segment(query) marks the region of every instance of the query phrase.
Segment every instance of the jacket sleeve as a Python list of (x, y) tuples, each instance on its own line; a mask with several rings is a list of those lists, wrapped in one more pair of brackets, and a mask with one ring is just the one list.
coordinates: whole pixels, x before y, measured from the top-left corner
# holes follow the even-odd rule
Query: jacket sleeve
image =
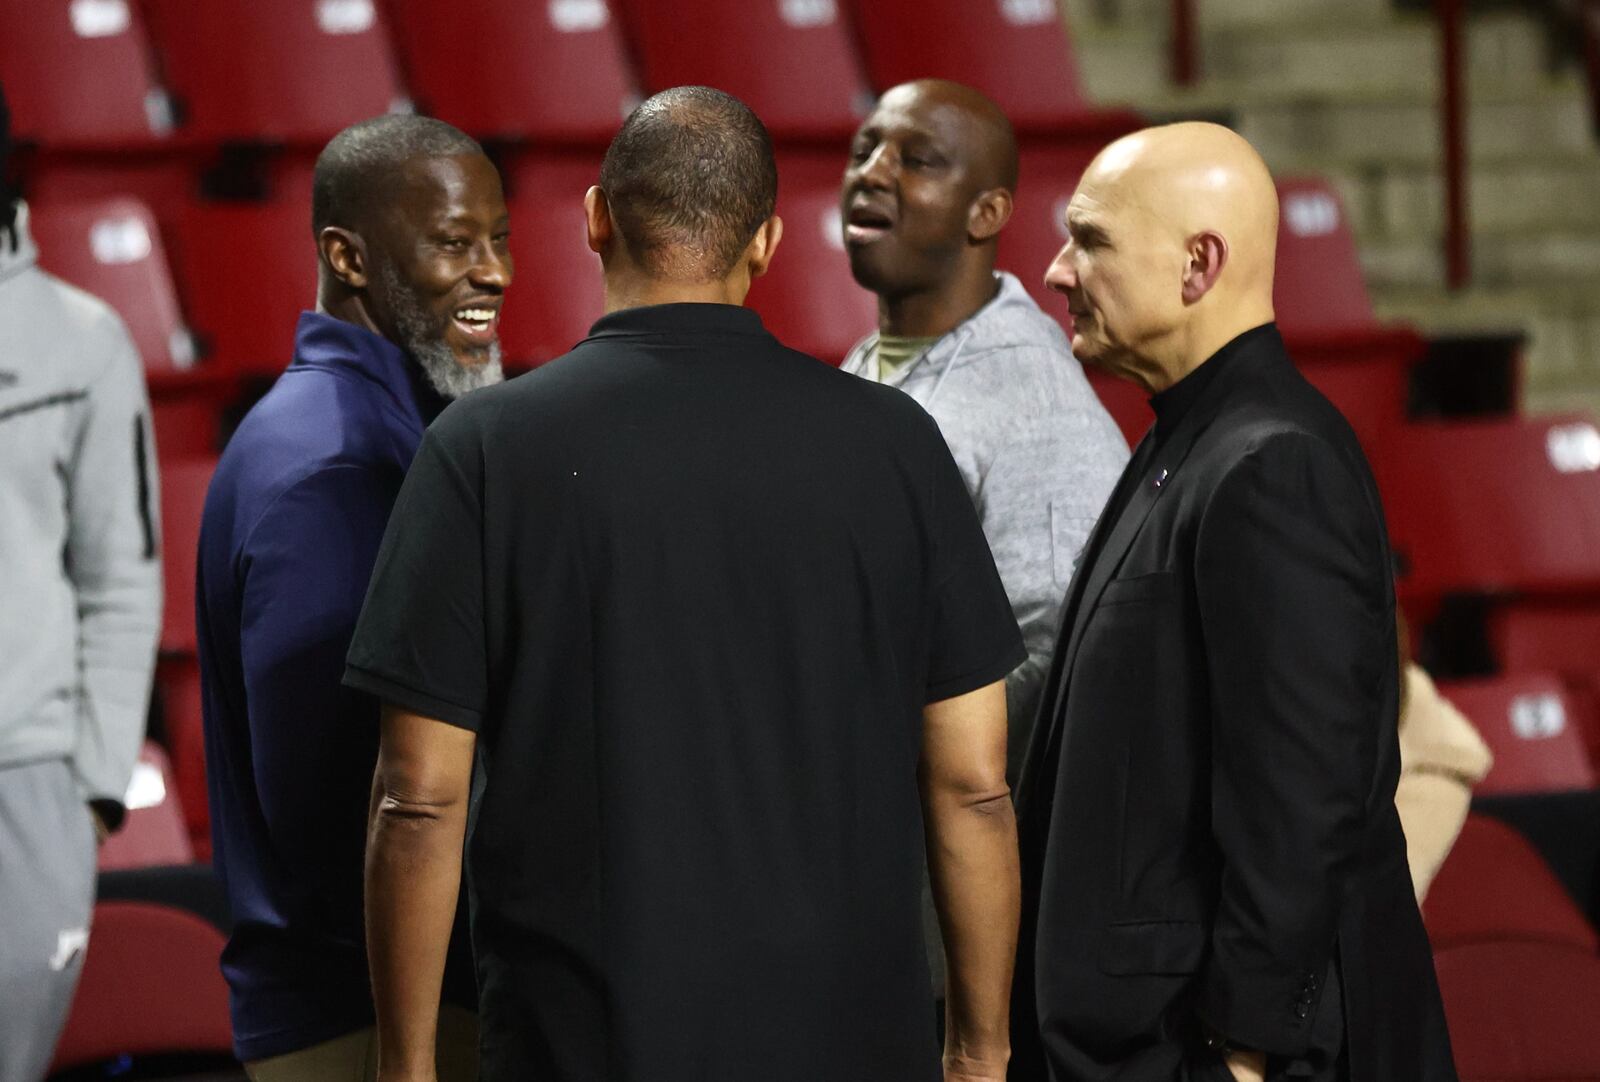
[(377, 706), (368, 696), (340, 686), (345, 659), (400, 478), (351, 464), (323, 467), (280, 495), (252, 527), (241, 552), (241, 653), (254, 779), (267, 829), (275, 851), (291, 878), (309, 890), (358, 889), (364, 827), (377, 746)]
[(78, 620), (79, 708), (72, 763), (80, 788), (114, 829), (124, 814), (122, 801), (143, 740), (162, 606), (162, 583), (159, 557), (157, 476), (142, 365), (136, 349), (119, 323), (110, 336), (109, 360), (88, 387), (70, 466), (68, 485), (69, 521), (65, 560), (75, 596)]
[(1092, 418), (1054, 414), (1030, 421), (1025, 429), (1007, 431), (990, 457), (976, 491), (983, 527), (1024, 639), (1029, 658), (1007, 679), (1008, 716), (1011, 720), (1007, 771), (1014, 780), (1038, 706), (1055, 642), (1060, 611), (1078, 555), (1129, 457), (1124, 443)]
[(1364, 849), (1370, 808), (1393, 793), (1375, 794), (1384, 687), (1396, 679), (1397, 658), (1378, 516), (1355, 474), (1324, 441), (1290, 432), (1269, 437), (1232, 467), (1214, 492), (1197, 529), (1195, 576), (1212, 702), (1212, 824), (1222, 863), (1221, 885), (1198, 1013), (1207, 1024), (1239, 1045), (1295, 1058), (1305, 1054), (1332, 951), (1342, 899)]

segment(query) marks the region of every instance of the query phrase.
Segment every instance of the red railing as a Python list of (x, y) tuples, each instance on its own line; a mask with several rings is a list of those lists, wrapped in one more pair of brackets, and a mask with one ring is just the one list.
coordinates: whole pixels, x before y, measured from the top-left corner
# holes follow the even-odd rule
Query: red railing
[[(1447, 284), (1452, 291), (1467, 288), (1471, 278), (1471, 257), (1468, 212), (1466, 109), (1464, 70), (1464, 0), (1434, 0), (1439, 31), (1441, 140), (1446, 197), (1446, 218), (1443, 250)], [(1196, 10), (1199, 0), (1172, 0), (1170, 27), (1170, 65), (1172, 82), (1183, 87), (1194, 84), (1200, 73)], [(1600, 119), (1600, 0), (1584, 0), (1586, 26), (1585, 49), (1597, 115)]]

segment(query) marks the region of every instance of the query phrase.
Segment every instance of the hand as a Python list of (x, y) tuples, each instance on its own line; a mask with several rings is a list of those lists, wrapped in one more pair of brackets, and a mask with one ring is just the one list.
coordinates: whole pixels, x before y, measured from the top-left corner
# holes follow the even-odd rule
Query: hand
[(1264, 1082), (1266, 1066), (1266, 1053), (1256, 1051), (1234, 1050), (1226, 1054), (1225, 1061), (1227, 1066), (1236, 1082)]
[(1008, 1055), (982, 1058), (946, 1053), (943, 1062), (943, 1082), (1006, 1082)]
[(88, 809), (91, 816), (97, 846), (103, 845), (110, 835), (111, 831), (105, 820), (97, 809), (89, 804)]

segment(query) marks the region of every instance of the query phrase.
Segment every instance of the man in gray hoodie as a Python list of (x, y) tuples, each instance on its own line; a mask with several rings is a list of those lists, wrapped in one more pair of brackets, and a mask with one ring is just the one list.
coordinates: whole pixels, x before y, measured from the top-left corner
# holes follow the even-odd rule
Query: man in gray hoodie
[(1029, 659), (1008, 677), (1008, 775), (1013, 783), (1033, 723), (1056, 634), (1058, 613), (1079, 552), (1129, 457), (1127, 444), (1088, 383), (1059, 325), (1039, 308), (1014, 276), (995, 270), (997, 240), (1010, 215), (1017, 176), (1017, 150), (1009, 121), (994, 103), (973, 89), (940, 80), (920, 80), (886, 91), (855, 136), (841, 190), (844, 239), (855, 279), (879, 298), (879, 328), (850, 351), (844, 369), (906, 391), (934, 416), (965, 478), (1026, 643)]
[[(0, 1082), (34, 1082), (43, 1077), (69, 1009), (87, 941), (95, 885), (96, 839), (120, 824), (127, 785), (142, 741), (162, 605), (154, 458), (141, 360), (120, 321), (104, 303), (38, 270), (25, 206), (0, 182), (0, 713), (0, 1004)], [(4, 101), (0, 99), (0, 177), (4, 176), (7, 129)]]

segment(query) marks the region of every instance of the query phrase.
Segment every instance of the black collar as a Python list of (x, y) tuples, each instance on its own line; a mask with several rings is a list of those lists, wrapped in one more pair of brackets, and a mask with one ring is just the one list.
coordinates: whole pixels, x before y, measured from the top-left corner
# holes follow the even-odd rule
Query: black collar
[(673, 303), (626, 308), (607, 314), (593, 324), (589, 334), (590, 339), (638, 335), (681, 335), (714, 334), (765, 335), (766, 331), (759, 316), (753, 310), (737, 305), (714, 303)]
[(1275, 323), (1270, 322), (1246, 331), (1231, 340), (1204, 362), (1172, 386), (1152, 396), (1149, 401), (1157, 417), (1156, 436), (1161, 440), (1174, 429), (1213, 383), (1231, 368), (1237, 367), (1241, 357), (1253, 353), (1256, 347), (1270, 341), (1278, 343), (1281, 351), (1281, 340)]

